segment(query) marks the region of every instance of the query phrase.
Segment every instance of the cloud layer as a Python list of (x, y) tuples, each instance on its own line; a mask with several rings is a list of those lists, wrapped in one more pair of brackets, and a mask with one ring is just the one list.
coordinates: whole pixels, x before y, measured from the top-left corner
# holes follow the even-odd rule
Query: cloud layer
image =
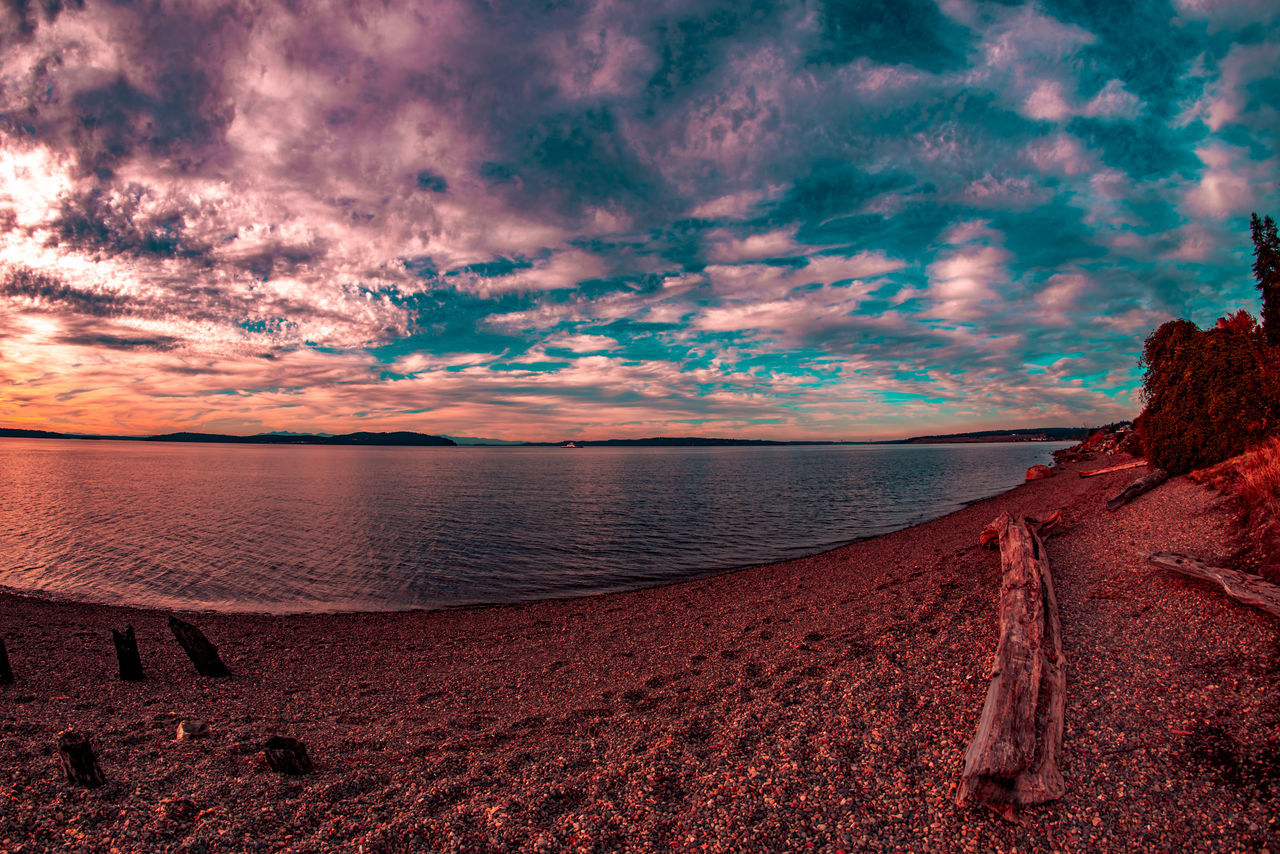
[(995, 426), (1094, 423), (1135, 414), (1140, 340), (1174, 314), (1202, 321), (1253, 303), (1247, 215), (1280, 208), (1280, 16), (1271, 2), (1152, 0), (1134, 3), (829, 0), (825, 3), (478, 3), (208, 2), (84, 3), (6, 5), (0, 30), (0, 424), (108, 432), (402, 429), (515, 438), (686, 434), (858, 439)]

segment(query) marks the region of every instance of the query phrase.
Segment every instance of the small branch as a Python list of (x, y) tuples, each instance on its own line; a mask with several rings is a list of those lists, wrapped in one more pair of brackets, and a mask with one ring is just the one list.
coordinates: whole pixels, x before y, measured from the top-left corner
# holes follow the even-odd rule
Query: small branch
[(1145, 460), (1137, 460), (1121, 464), (1088, 471), (1080, 471), (1078, 475), (1082, 478), (1087, 478), (1122, 470), (1147, 466), (1148, 462)]

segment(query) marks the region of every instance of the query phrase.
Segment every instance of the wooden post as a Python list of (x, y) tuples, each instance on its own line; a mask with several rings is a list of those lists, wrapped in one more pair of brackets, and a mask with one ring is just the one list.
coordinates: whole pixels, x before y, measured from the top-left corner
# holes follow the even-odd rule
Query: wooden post
[(186, 652), (200, 674), (209, 677), (222, 677), (229, 676), (230, 672), (218, 656), (217, 649), (203, 634), (198, 628), (171, 615), (168, 619), (168, 625), (175, 637)]
[(145, 677), (140, 660), (133, 626), (126, 627), (123, 633), (113, 629), (111, 630), (119, 666), (119, 676), (122, 680), (131, 681), (142, 681)]
[(1243, 603), (1263, 610), (1280, 618), (1280, 586), (1272, 584), (1257, 576), (1226, 568), (1210, 566), (1202, 560), (1170, 552), (1158, 552), (1148, 556), (1150, 562), (1188, 576), (1216, 583), (1231, 597)]
[(75, 784), (91, 788), (104, 784), (105, 779), (93, 753), (89, 740), (85, 735), (73, 730), (66, 730), (58, 736), (58, 750), (61, 765), (68, 781)]
[(1005, 512), (992, 524), (999, 534), (1002, 568), (1000, 611), (1000, 635), (983, 710), (974, 737), (965, 754), (965, 766), (955, 800), (962, 806), (974, 803), (1025, 805), (1061, 798), (1066, 787), (1057, 764), (1063, 732), (1065, 705), (1065, 675), (1057, 604), (1044, 547), (1031, 521)]
[(6, 685), (13, 684), (14, 678), (11, 669), (6, 646), (3, 638), (0, 636), (0, 685)]
[(1169, 473), (1163, 469), (1155, 469), (1131, 484), (1122, 492), (1107, 502), (1106, 508), (1113, 511), (1160, 485), (1169, 478)]
[(314, 768), (302, 742), (291, 737), (275, 736), (266, 741), (264, 751), (268, 767), (280, 773), (295, 776), (311, 773)]

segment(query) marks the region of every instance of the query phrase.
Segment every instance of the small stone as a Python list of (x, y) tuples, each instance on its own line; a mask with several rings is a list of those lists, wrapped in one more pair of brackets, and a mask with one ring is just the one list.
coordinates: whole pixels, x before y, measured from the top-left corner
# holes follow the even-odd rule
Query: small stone
[(187, 719), (180, 722), (177, 729), (177, 740), (182, 741), (189, 741), (206, 738), (210, 736), (210, 728), (207, 723), (199, 720)]
[(195, 804), (189, 799), (175, 796), (161, 800), (156, 809), (158, 815), (161, 819), (185, 823), (193, 821), (199, 812)]

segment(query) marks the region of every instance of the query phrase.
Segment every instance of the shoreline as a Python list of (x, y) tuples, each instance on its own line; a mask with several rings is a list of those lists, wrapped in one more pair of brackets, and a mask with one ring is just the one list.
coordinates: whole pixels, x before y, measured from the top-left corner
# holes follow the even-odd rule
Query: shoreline
[[(875, 850), (1202, 848), (1276, 850), (1280, 799), (1280, 632), (1275, 621), (1233, 603), (1210, 588), (1145, 566), (1145, 554), (1159, 546), (1225, 556), (1228, 509), (1217, 496), (1181, 477), (1110, 515), (1100, 504), (1129, 480), (1126, 471), (1083, 480), (1075, 472), (1098, 462), (1059, 466), (1055, 478), (1028, 483), (922, 524), (801, 558), (631, 591), (526, 603), (410, 611), (280, 615), (186, 612), (219, 648), (233, 675), (224, 681), (198, 678), (162, 623), (166, 611), (43, 600), (0, 592), (0, 619), (17, 683), (0, 689), (4, 712), (0, 846), (9, 851), (147, 849), (184, 851), (635, 850)], [(1062, 507), (1065, 525), (1047, 543), (1062, 615), (1068, 686), (1064, 799), (1026, 812), (1022, 826), (950, 802), (979, 712), (994, 644), (1000, 556), (977, 548), (980, 528), (1005, 509), (1037, 517)], [(49, 747), (67, 725), (91, 737), (108, 782), (96, 791), (68, 788)], [(265, 768), (259, 747), (273, 734), (301, 737), (317, 766), (310, 776), (285, 779)], [(107, 628), (134, 624), (148, 681), (120, 682)], [(197, 743), (173, 740), (183, 718), (208, 720), (213, 737)]]

